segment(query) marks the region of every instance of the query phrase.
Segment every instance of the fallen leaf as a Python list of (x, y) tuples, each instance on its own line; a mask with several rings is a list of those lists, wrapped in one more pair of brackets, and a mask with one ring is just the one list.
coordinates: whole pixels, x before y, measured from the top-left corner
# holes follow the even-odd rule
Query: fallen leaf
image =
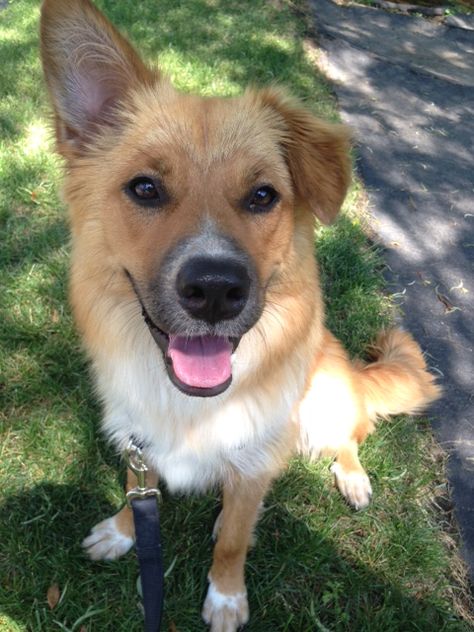
[(423, 274), (419, 271), (417, 271), (417, 274), (423, 284), (424, 285), (426, 286), (431, 284), (431, 281), (427, 280), (429, 279), (424, 278)]
[(436, 295), (438, 299), (445, 307), (445, 311), (446, 313), (450, 313), (454, 311), (461, 311), (461, 309), (453, 304), (452, 304), (450, 300), (446, 295), (442, 294), (438, 291), (438, 288), (436, 288)]
[(59, 587), (57, 584), (53, 584), (48, 588), (47, 595), (47, 601), (50, 608), (52, 610), (55, 608), (59, 601), (60, 597), (60, 592)]
[(459, 284), (450, 288), (450, 291), (456, 290), (460, 290), (463, 294), (468, 293), (468, 291), (464, 286), (463, 284), (463, 280), (461, 280)]

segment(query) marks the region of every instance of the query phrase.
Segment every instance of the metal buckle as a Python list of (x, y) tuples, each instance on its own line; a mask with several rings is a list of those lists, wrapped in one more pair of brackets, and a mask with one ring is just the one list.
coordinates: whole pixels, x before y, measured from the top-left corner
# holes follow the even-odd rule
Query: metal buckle
[(157, 502), (161, 502), (161, 494), (160, 490), (156, 488), (148, 487), (146, 483), (146, 473), (148, 472), (148, 468), (144, 460), (142, 450), (134, 442), (131, 438), (124, 453), (124, 458), (129, 469), (136, 475), (137, 479), (138, 485), (127, 492), (126, 497), (127, 503), (130, 507), (132, 499), (144, 499), (152, 496), (156, 496)]

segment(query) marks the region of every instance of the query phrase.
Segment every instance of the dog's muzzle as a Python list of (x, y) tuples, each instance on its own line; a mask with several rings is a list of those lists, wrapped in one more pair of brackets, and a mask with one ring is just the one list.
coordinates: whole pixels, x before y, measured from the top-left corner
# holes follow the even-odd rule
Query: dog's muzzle
[(257, 322), (262, 310), (257, 275), (248, 257), (232, 243), (226, 242), (226, 253), (222, 256), (189, 255), (189, 241), (174, 248), (167, 256), (161, 266), (159, 275), (143, 294), (132, 274), (127, 273), (141, 306), (144, 319), (155, 341), (162, 352), (169, 378), (180, 391), (191, 396), (207, 397), (222, 394), (232, 383), (232, 359), (242, 336)]

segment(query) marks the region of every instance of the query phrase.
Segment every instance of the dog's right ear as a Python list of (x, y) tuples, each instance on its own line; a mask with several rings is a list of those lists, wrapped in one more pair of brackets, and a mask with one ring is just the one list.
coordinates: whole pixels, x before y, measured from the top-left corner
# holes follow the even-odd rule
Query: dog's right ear
[(329, 224), (334, 221), (344, 200), (351, 179), (350, 140), (349, 130), (343, 125), (332, 124), (322, 120), (315, 116), (299, 102), (280, 89), (273, 87), (269, 87), (255, 93), (258, 101), (272, 112), (277, 114), (279, 119), (278, 125), (281, 135), (280, 144), (293, 180), (297, 204), (311, 211), (324, 224)]
[(58, 149), (67, 158), (81, 152), (97, 131), (99, 126), (116, 124), (117, 104), (124, 100), (131, 88), (153, 83), (158, 77), (157, 73), (147, 68), (131, 45), (93, 5), (89, 0), (45, 0), (42, 6), (41, 19), (41, 53), (45, 76), (54, 108)]

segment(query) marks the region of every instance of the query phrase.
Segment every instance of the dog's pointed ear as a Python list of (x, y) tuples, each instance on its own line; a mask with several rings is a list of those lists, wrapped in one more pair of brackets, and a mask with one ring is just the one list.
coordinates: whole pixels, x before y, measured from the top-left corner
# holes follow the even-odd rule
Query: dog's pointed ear
[(281, 137), (280, 141), (294, 184), (297, 204), (312, 211), (322, 223), (329, 224), (334, 221), (344, 200), (351, 179), (350, 136), (348, 128), (344, 125), (328, 123), (316, 117), (296, 100), (290, 97), (282, 90), (275, 88), (267, 88), (258, 93), (265, 107), (277, 113), (277, 122)]
[(97, 126), (114, 124), (117, 104), (124, 99), (130, 89), (141, 84), (150, 84), (157, 79), (157, 73), (147, 68), (130, 44), (92, 4), (89, 0), (44, 0), (41, 13), (41, 53), (46, 80), (55, 111), (56, 132), (59, 151), (67, 156), (78, 151), (97, 130)]

